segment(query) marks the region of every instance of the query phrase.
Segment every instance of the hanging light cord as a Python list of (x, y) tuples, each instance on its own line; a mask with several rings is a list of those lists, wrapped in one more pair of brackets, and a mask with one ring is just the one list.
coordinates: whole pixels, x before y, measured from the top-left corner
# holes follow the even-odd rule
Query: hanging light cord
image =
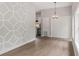
[(54, 2), (55, 6), (55, 18), (56, 16), (56, 2)]

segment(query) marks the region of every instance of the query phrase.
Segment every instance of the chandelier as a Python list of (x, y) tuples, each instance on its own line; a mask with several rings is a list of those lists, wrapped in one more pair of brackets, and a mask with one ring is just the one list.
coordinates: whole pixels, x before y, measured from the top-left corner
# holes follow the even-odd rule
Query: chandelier
[(54, 19), (58, 19), (56, 8), (56, 2), (54, 2), (54, 15), (51, 17)]

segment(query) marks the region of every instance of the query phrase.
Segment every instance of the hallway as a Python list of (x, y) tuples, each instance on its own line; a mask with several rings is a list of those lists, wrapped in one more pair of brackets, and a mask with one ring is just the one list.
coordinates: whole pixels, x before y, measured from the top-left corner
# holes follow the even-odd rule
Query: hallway
[(64, 40), (61, 38), (53, 38), (51, 39), (47, 37), (42, 37), (44, 38), (40, 38), (35, 41), (32, 42), (18, 48), (4, 54), (1, 55), (4, 56), (74, 56), (74, 51), (73, 50), (72, 43), (73, 42)]

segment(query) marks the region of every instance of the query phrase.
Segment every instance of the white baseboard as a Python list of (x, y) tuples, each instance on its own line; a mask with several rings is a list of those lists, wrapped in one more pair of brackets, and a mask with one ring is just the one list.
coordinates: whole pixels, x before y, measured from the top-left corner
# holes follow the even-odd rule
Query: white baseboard
[(19, 47), (31, 42), (37, 39), (35, 38), (31, 39), (31, 40), (18, 45), (14, 46), (13, 47), (8, 49), (4, 51), (2, 51), (1, 50), (0, 55), (10, 51)]
[[(72, 41), (72, 38), (64, 37), (58, 37), (54, 36), (50, 37), (52, 36), (48, 36), (46, 37), (56, 38), (60, 38), (67, 41)], [(44, 37), (43, 35), (42, 37)]]

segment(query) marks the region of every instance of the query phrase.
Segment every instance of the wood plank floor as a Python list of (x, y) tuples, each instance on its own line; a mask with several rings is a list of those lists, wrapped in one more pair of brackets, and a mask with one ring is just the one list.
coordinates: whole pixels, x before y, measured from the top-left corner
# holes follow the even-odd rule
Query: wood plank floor
[(1, 55), (2, 56), (74, 56), (74, 50), (73, 52), (72, 42), (63, 40), (63, 39), (58, 38), (54, 38), (50, 39), (51, 38), (43, 37), (45, 38), (40, 38), (35, 41), (32, 42), (20, 47), (6, 53)]

